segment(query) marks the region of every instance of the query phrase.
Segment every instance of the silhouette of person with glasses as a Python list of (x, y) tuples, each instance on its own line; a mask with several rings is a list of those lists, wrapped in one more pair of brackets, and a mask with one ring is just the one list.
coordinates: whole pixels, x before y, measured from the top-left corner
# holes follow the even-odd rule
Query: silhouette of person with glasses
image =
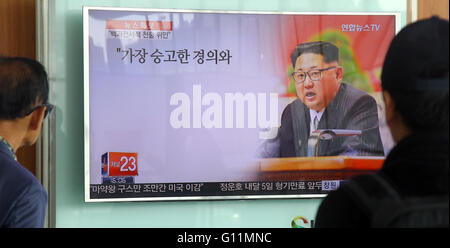
[(384, 152), (380, 135), (376, 100), (365, 92), (343, 82), (343, 69), (339, 64), (339, 48), (328, 42), (319, 41), (315, 42), (303, 43), (295, 48), (291, 56), (294, 69), (292, 76), (295, 81), (295, 85), (298, 98), (287, 106), (282, 113), (281, 124), (276, 138), (277, 148), (275, 152), (271, 152), (272, 157), (298, 157), (307, 156), (308, 138), (313, 131), (319, 129), (337, 129), (358, 130), (362, 131), (361, 135), (349, 136), (339, 136), (329, 140), (320, 140), (318, 150), (318, 156), (354, 155), (359, 156), (383, 156)]

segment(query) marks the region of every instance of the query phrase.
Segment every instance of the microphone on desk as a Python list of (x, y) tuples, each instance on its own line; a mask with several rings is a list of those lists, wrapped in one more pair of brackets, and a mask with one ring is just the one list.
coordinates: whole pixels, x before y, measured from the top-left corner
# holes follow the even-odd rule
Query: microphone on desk
[(318, 156), (318, 149), (319, 141), (322, 140), (330, 140), (336, 138), (334, 137), (342, 136), (346, 136), (361, 135), (362, 131), (360, 130), (356, 130), (336, 129), (317, 129), (319, 130), (314, 130), (311, 134), (308, 140), (307, 156), (309, 157)]

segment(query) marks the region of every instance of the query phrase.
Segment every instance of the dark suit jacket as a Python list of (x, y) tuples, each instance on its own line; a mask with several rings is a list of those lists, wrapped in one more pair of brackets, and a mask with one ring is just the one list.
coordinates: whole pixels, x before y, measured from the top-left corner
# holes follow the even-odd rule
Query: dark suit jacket
[[(384, 152), (380, 136), (377, 106), (376, 101), (369, 95), (365, 92), (354, 88), (350, 85), (342, 83), (335, 97), (326, 108), (318, 125), (318, 129), (342, 129), (361, 130), (363, 134), (356, 136), (349, 136), (337, 137), (332, 140), (320, 140), (318, 155), (323, 156), (348, 155), (367, 156), (383, 156)], [(310, 115), (309, 108), (298, 99), (288, 105), (283, 112), (279, 132), (280, 157), (298, 157), (307, 156), (307, 147), (310, 130)]]
[(0, 228), (11, 227), (23, 228), (34, 227), (43, 227), (45, 218), (45, 214), (47, 202), (47, 194), (46, 192), (38, 180), (25, 168), (13, 159), (11, 152), (3, 142), (0, 142)]

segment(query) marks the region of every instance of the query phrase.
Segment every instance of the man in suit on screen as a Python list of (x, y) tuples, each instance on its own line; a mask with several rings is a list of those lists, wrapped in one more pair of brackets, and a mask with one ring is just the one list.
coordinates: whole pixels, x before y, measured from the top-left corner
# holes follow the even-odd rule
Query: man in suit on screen
[(303, 43), (295, 47), (291, 57), (294, 68), (292, 75), (295, 81), (295, 85), (298, 98), (287, 106), (282, 113), (281, 124), (276, 138), (266, 143), (262, 157), (297, 157), (308, 156), (308, 139), (315, 130), (335, 129), (356, 130), (361, 131), (361, 135), (345, 136), (337, 136), (330, 140), (320, 140), (317, 153), (318, 156), (352, 155), (361, 156), (383, 156), (384, 152), (380, 136), (377, 107), (375, 99), (362, 90), (356, 89), (350, 85), (343, 82), (343, 69), (339, 64), (339, 48), (328, 42), (319, 41), (315, 42)]

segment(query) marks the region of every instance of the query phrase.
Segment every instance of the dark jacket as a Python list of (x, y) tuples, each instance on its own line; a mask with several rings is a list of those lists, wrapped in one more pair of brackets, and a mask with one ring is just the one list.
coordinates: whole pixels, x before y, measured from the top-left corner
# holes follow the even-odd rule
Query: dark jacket
[[(328, 104), (318, 125), (318, 129), (339, 129), (362, 130), (362, 135), (356, 136), (338, 137), (331, 140), (320, 140), (318, 156), (352, 155), (367, 156), (384, 156), (384, 151), (380, 136), (377, 106), (375, 99), (363, 91), (354, 88), (350, 85), (342, 83), (334, 99)], [(310, 130), (310, 117), (309, 108), (298, 99), (286, 107), (282, 114), (281, 125), (279, 130), (280, 148), (280, 157), (300, 157), (307, 156), (307, 147)]]
[[(449, 134), (447, 129), (446, 131), (414, 134), (401, 140), (391, 151), (387, 157), (381, 170), (377, 173), (386, 179), (397, 191), (403, 197), (442, 195), (448, 195), (449, 189)], [(357, 203), (353, 201), (345, 190), (340, 188), (328, 194), (328, 195), (321, 204), (316, 215), (315, 227), (369, 227), (370, 223), (369, 217), (365, 215)], [(378, 192), (378, 188), (375, 186), (370, 186), (374, 195)], [(357, 176), (351, 180), (357, 180), (363, 176)]]
[(0, 142), (0, 228), (11, 227), (18, 228), (39, 227), (43, 227), (45, 218), (47, 199), (47, 193), (34, 175), (16, 161), (12, 156), (11, 152), (3, 142)]

